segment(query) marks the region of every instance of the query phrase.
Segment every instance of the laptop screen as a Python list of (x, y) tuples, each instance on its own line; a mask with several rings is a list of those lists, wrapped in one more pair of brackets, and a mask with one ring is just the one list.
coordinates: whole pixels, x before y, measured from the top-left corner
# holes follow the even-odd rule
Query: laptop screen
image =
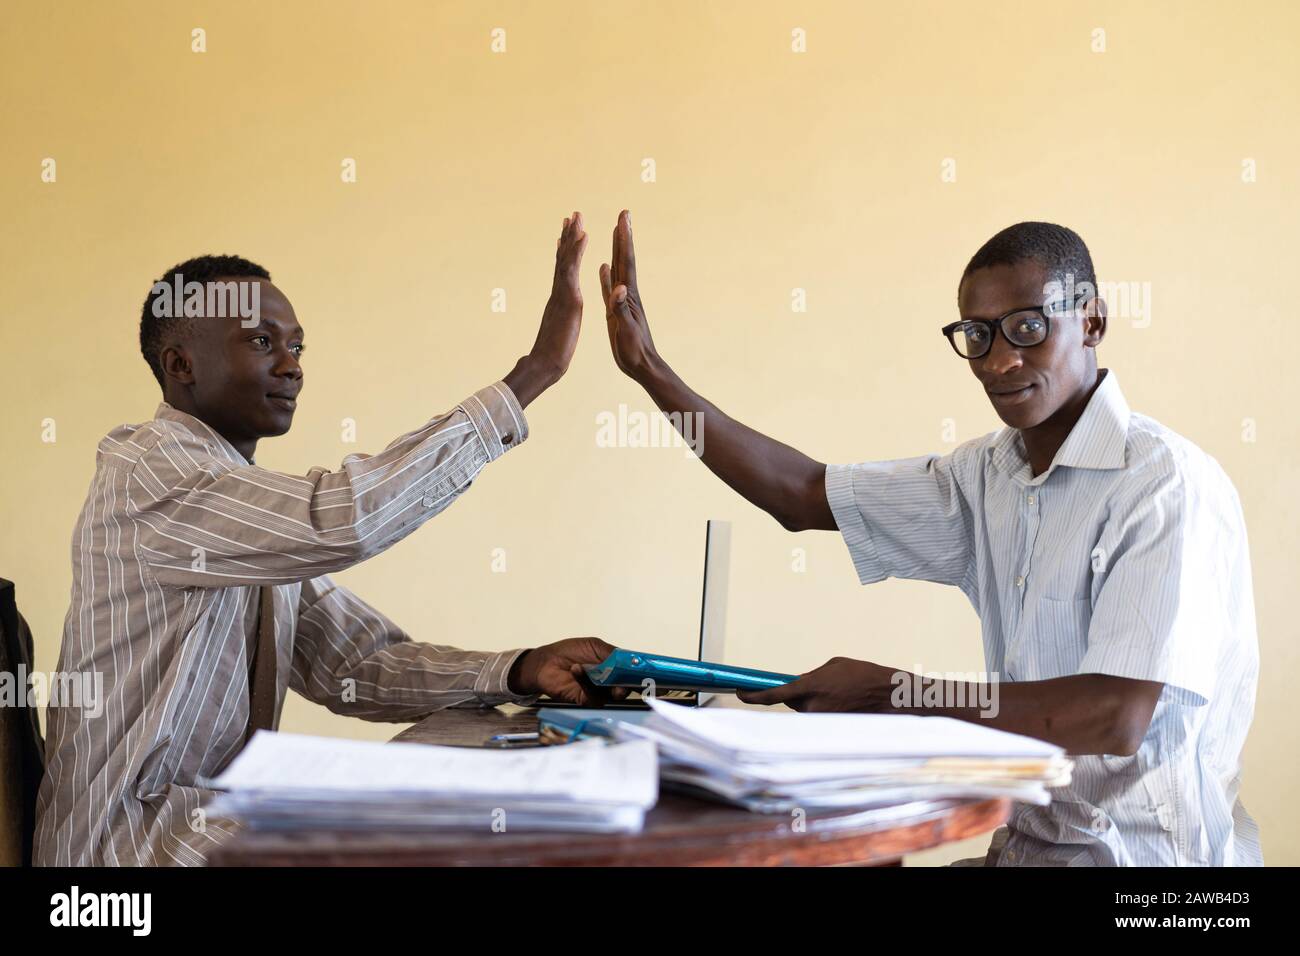
[[(709, 520), (706, 525), (706, 545), (698, 660), (712, 662), (725, 662), (725, 638), (727, 599), (729, 587), (729, 569), (731, 526), (729, 521)], [(716, 695), (711, 693), (699, 692), (697, 706), (703, 706)]]

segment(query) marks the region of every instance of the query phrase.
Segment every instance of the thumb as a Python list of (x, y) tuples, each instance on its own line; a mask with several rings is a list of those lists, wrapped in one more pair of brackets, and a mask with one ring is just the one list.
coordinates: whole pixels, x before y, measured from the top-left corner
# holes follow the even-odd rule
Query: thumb
[(765, 705), (784, 703), (793, 698), (800, 696), (802, 690), (796, 686), (800, 683), (798, 680), (776, 687), (759, 690), (752, 690), (738, 689), (736, 695), (739, 700), (746, 703)]
[(612, 289), (608, 302), (609, 316), (635, 321), (632, 311), (626, 284), (619, 284)]
[(600, 282), (602, 297), (606, 305), (607, 311), (609, 310), (612, 291), (611, 284), (611, 270), (609, 265), (602, 263), (599, 268), (598, 273)]

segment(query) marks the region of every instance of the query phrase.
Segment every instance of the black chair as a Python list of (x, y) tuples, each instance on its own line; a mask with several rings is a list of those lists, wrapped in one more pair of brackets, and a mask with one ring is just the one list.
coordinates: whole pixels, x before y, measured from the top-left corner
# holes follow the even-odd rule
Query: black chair
[(28, 707), (28, 693), (34, 661), (32, 636), (26, 622), (16, 609), (14, 583), (0, 577), (0, 680), (8, 686), (0, 686), (0, 866), (31, 866), (37, 792), (44, 773), (44, 746), (36, 707)]

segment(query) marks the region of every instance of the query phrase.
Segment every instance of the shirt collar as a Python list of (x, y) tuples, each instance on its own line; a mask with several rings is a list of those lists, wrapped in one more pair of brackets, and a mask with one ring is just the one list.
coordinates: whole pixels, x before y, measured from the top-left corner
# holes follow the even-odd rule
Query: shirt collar
[(215, 446), (220, 456), (228, 459), (235, 465), (250, 465), (252, 461), (243, 457), (230, 442), (204, 422), (196, 417), (181, 411), (163, 400), (155, 411), (155, 419), (179, 424), (201, 439)]
[[(1057, 452), (1049, 468), (1032, 481), (1039, 484), (1059, 466), (1092, 469), (1115, 469), (1124, 467), (1127, 435), (1131, 412), (1113, 370), (1102, 369), (1101, 380), (1080, 417)], [(1032, 471), (1019, 430), (1004, 426), (990, 447), (991, 463), (1010, 476), (1015, 477), (1021, 474), (1029, 481)]]

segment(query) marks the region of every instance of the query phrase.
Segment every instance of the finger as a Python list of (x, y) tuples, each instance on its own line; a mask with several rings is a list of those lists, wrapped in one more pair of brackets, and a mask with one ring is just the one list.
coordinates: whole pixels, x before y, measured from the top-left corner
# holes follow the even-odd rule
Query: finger
[(621, 243), (619, 223), (617, 221), (613, 232), (611, 258), (610, 263), (612, 280), (615, 285), (622, 283), (621, 264), (622, 259), (621, 254)]
[(607, 318), (621, 320), (636, 325), (636, 319), (631, 307), (627, 285), (619, 284), (611, 290), (609, 302), (607, 308)]
[(737, 690), (737, 696), (742, 702), (768, 705), (767, 704), (787, 703), (802, 697), (807, 693), (807, 684), (801, 679), (797, 679), (786, 684), (777, 687), (760, 690)]
[(629, 210), (623, 210), (620, 216), (620, 226), (623, 234), (622, 249), (622, 268), (621, 279), (632, 291), (637, 289), (637, 281), (634, 251)]
[(582, 666), (574, 662), (569, 668), (569, 679), (562, 683), (559, 694), (560, 700), (567, 700), (570, 704), (587, 705), (601, 694), (601, 688), (596, 687), (582, 671)]
[(607, 264), (601, 264), (599, 271), (600, 282), (602, 295), (608, 315), (610, 309), (612, 290), (611, 267)]
[(571, 666), (570, 671), (573, 679), (572, 684), (575, 702), (588, 706), (601, 707), (613, 700), (622, 699), (627, 696), (627, 688), (611, 688), (601, 687), (591, 682), (582, 665), (576, 663)]
[(557, 288), (561, 282), (570, 282), (579, 270), (587, 242), (587, 234), (576, 230), (572, 222), (557, 252), (554, 279)]
[(573, 238), (577, 247), (577, 258), (581, 258), (582, 253), (585, 249), (587, 238), (583, 217), (580, 211), (575, 211), (572, 221)]
[(570, 665), (570, 672), (572, 679), (570, 686), (566, 688), (566, 698), (575, 703), (582, 704), (588, 703), (588, 696), (587, 689), (590, 685), (585, 680), (585, 675), (580, 664), (575, 663)]
[(615, 651), (617, 648), (611, 644), (600, 638), (592, 636), (585, 639), (587, 644), (588, 652), (595, 663), (602, 661)]

